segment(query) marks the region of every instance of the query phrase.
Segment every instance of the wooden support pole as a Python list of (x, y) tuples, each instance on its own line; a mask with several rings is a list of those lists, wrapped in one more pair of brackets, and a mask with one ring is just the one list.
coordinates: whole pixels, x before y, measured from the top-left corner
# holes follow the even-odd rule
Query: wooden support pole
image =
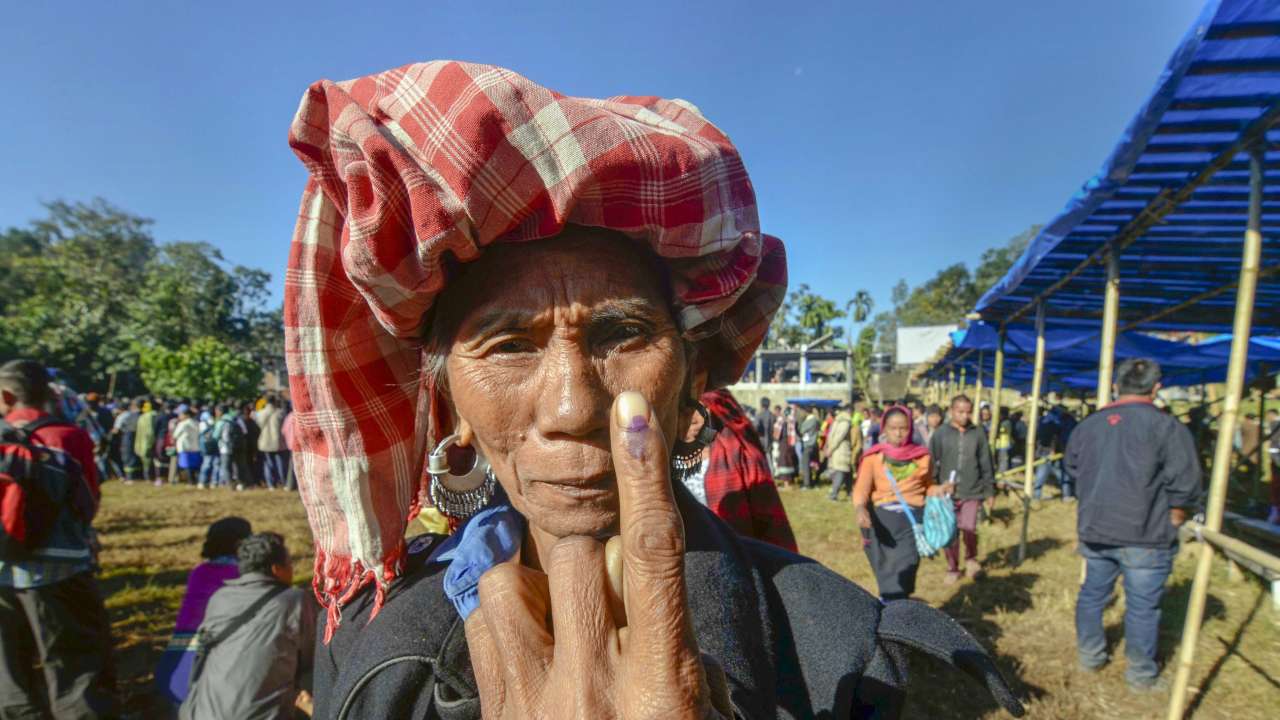
[(956, 379), (956, 374), (954, 368), (951, 368), (948, 373), (948, 380), (945, 393), (944, 401), (951, 396), (954, 395), (954, 390)]
[[(1250, 188), (1247, 225), (1244, 236), (1242, 256), (1226, 382), (1226, 394), (1219, 424), (1210, 484), (1205, 526), (1209, 531), (1220, 532), (1232, 459), (1233, 443), (1244, 384), (1245, 367), (1252, 321), (1261, 253), (1261, 212), (1263, 188), (1264, 156), (1261, 147), (1255, 146), (1250, 149)], [(1187, 612), (1168, 713), (1168, 720), (1182, 720), (1186, 707), (1186, 696), (1204, 613), (1214, 549), (1205, 543), (1198, 550), (1199, 555)]]
[(1035, 323), (1036, 336), (1033, 377), (1030, 400), (1030, 407), (1026, 420), (1027, 426), (1024, 468), (1024, 492), (1029, 499), (1033, 493), (1035, 451), (1040, 409), (1040, 397), (1043, 378), (1045, 357), (1045, 340), (1044, 336), (1045, 314), (1044, 303), (1039, 303), (1036, 308)]
[(982, 390), (984, 371), (983, 363), (985, 359), (983, 351), (979, 351), (978, 367), (976, 373), (973, 402), (974, 407), (975, 419), (981, 404)]
[(1004, 358), (1005, 331), (1002, 324), (999, 332), (995, 360), (994, 375), (992, 395), (992, 409), (993, 419), (988, 438), (989, 446), (994, 449), (999, 431), (1001, 404), (1001, 397), (1004, 368)]
[(1103, 322), (1100, 349), (1097, 392), (1097, 408), (1102, 408), (1111, 402), (1114, 363), (1120, 293), (1120, 284), (1118, 252), (1112, 251), (1106, 255), (1106, 265), (1107, 277), (1105, 289)]
[(967, 379), (966, 381), (967, 368), (961, 367), (959, 375), (959, 382), (956, 391), (952, 396), (966, 392)]

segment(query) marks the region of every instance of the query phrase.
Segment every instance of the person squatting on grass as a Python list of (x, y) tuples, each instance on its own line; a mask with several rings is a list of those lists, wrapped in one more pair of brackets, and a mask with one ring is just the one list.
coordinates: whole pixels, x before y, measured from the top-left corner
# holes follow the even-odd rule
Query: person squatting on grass
[(1079, 552), (1086, 559), (1086, 573), (1077, 598), (1076, 619), (1079, 664), (1086, 670), (1100, 669), (1109, 659), (1102, 619), (1117, 577), (1124, 577), (1126, 680), (1138, 692), (1156, 687), (1159, 670), (1156, 660), (1161, 598), (1178, 548), (1177, 528), (1190, 514), (1199, 510), (1202, 502), (1201, 470), (1193, 437), (1184, 425), (1152, 404), (1160, 385), (1161, 371), (1155, 360), (1133, 358), (1122, 363), (1116, 371), (1116, 400), (1085, 418), (1072, 432), (1065, 454), (1066, 471), (1077, 483), (1079, 498), (1078, 519)]
[(162, 654), (154, 674), (154, 689), (169, 709), (175, 711), (188, 695), (191, 668), (196, 652), (194, 640), (203, 621), (210, 598), (228, 581), (239, 577), (237, 550), (240, 542), (253, 533), (249, 520), (235, 516), (220, 518), (209, 526), (201, 551), (202, 562), (191, 571), (176, 619), (174, 631), (168, 646)]
[[(90, 525), (100, 499), (93, 441), (83, 429), (52, 417), (47, 411), (51, 405), (47, 369), (38, 361), (19, 359), (0, 365), (0, 415), (8, 426), (27, 429), (31, 443), (66, 453), (78, 484), (70, 489), (68, 499), (57, 508), (53, 528), (43, 545), (22, 559), (0, 559), (0, 717), (111, 718), (117, 714), (109, 621), (94, 575), (95, 564)], [(5, 507), (6, 532), (10, 529), (12, 507)], [(3, 429), (6, 444), (17, 437)], [(7, 506), (13, 497), (7, 488), (4, 494)]]
[[(238, 543), (236, 553), (239, 576), (225, 581), (210, 599), (197, 635), (197, 644), (204, 646), (205, 660), (194, 662), (189, 693), (179, 710), (179, 720), (230, 718), (241, 720), (287, 720), (293, 717), (295, 706), (310, 706), (310, 689), (307, 685), (312, 665), (318, 608), (309, 589), (292, 587), (293, 564), (282, 535), (266, 532), (251, 535)], [(397, 715), (396, 708), (386, 707), (379, 716)]]
[[(911, 523), (905, 514), (910, 512), (917, 523), (923, 522), (923, 510), (926, 496), (942, 494), (943, 488), (933, 482), (932, 463), (927, 447), (913, 443), (913, 425), (910, 410), (903, 406), (895, 406), (884, 412), (879, 442), (864, 452), (853, 491), (854, 509), (868, 558), (875, 574), (881, 599), (885, 602), (908, 598), (913, 594), (920, 560)], [(899, 493), (894, 492), (888, 476), (891, 472)], [(897, 499), (900, 492), (907, 505)]]
[(964, 574), (970, 578), (975, 578), (982, 568), (977, 558), (977, 529), (979, 516), (983, 502), (994, 496), (995, 482), (991, 455), (986, 434), (980, 427), (971, 423), (973, 403), (965, 394), (955, 396), (950, 404), (950, 420), (934, 432), (929, 442), (929, 451), (933, 461), (933, 480), (954, 498), (958, 536), (944, 551), (949, 565), (945, 582), (952, 585), (961, 578), (960, 565), (961, 544), (966, 558)]

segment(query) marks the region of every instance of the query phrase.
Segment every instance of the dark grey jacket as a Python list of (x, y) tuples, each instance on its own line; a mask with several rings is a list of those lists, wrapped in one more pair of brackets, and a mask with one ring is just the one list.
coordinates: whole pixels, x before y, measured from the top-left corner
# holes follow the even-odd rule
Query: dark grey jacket
[(962, 433), (949, 422), (936, 429), (929, 441), (929, 449), (933, 462), (934, 482), (940, 484), (948, 482), (952, 471), (956, 473), (955, 497), (959, 499), (981, 499), (991, 497), (994, 493), (995, 481), (989, 445), (985, 434), (979, 426), (971, 425)]
[[(318, 607), (309, 589), (291, 588), (273, 598), (250, 620), (232, 632), (226, 640), (211, 649), (201, 675), (180, 709), (181, 720), (269, 720), (291, 718), (297, 693), (310, 670)], [(249, 573), (226, 582), (210, 599), (201, 629), (217, 636), (260, 597), (280, 584), (273, 576), (260, 573)]]
[[(904, 599), (885, 606), (858, 586), (818, 564), (771, 545), (739, 536), (696, 501), (682, 485), (676, 485), (676, 500), (686, 525), (686, 580), (699, 650), (717, 659), (724, 669), (739, 718), (895, 718), (904, 702), (908, 650), (922, 651), (977, 677), (1003, 706), (1020, 715), (1022, 710), (985, 651), (955, 621), (923, 603)], [(377, 619), (369, 622), (373, 594), (368, 588), (346, 608), (329, 645), (318, 643), (315, 663), (315, 718), (434, 718), (456, 720), (480, 718), (480, 709), (461, 619), (441, 591), (445, 565), (425, 563), (437, 536), (421, 536), (411, 543), (405, 574), (392, 585)]]
[(1169, 508), (1200, 509), (1203, 497), (1201, 470), (1194, 440), (1187, 427), (1149, 402), (1121, 400), (1096, 411), (1080, 423), (1071, 434), (1065, 453), (1065, 470), (1075, 481), (1078, 500), (1078, 535), (1081, 542), (1121, 546), (1170, 547), (1177, 538), (1177, 529), (1170, 523)]

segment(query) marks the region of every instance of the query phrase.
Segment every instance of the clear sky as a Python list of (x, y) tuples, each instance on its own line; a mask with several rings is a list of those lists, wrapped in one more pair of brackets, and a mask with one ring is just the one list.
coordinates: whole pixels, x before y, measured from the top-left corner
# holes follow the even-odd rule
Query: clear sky
[(1056, 214), (1074, 191), (1097, 170), (1203, 4), (1198, 0), (1074, 0), (1070, 2), (885, 0), (881, 2), (535, 2), (216, 2), (8, 3), (0, 32), (0, 227), (24, 224), (42, 214), (41, 201), (101, 197), (154, 221), (157, 240), (203, 240), (220, 247), (230, 261), (272, 271), (277, 298), (305, 172), (286, 144), (288, 126), (304, 88), (319, 78), (345, 79), (420, 60), (450, 58), (504, 65), (567, 95), (651, 94), (691, 100), (739, 146), (756, 187), (764, 230), (787, 242), (792, 285), (804, 282), (842, 303), (861, 287), (871, 291), (880, 310), (889, 305), (890, 288), (900, 277), (916, 284), (951, 262), (975, 262), (982, 250)]

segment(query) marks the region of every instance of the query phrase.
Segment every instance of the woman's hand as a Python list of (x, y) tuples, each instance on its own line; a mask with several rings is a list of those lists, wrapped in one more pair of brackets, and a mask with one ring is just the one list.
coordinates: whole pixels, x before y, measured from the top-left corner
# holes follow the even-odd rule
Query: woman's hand
[(855, 505), (855, 513), (859, 527), (863, 529), (870, 529), (872, 525), (871, 517), (868, 508), (864, 505)]
[(619, 495), (621, 536), (606, 544), (592, 537), (564, 537), (552, 548), (545, 575), (510, 561), (485, 573), (479, 584), (480, 607), (467, 620), (465, 628), (485, 719), (525, 719), (594, 718), (626, 720), (698, 720), (733, 716), (722, 674), (712, 677), (716, 687), (713, 693), (692, 629), (685, 588), (683, 524), (675, 506), (668, 475), (668, 455), (661, 428), (642, 395), (627, 392), (615, 399), (611, 436), (612, 454)]

